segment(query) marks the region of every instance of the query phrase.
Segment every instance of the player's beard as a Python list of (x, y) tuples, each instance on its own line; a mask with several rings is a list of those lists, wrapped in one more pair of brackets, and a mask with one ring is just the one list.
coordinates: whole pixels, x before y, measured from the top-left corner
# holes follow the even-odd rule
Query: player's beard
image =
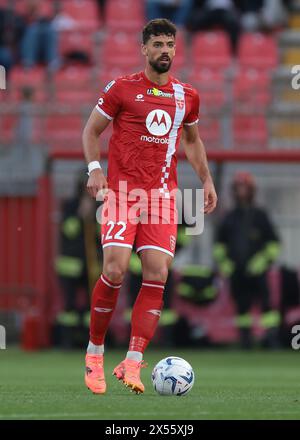
[(155, 71), (160, 74), (168, 72), (171, 66), (172, 62), (170, 58), (168, 63), (162, 63), (160, 58), (155, 61), (149, 61), (149, 63), (153, 69)]

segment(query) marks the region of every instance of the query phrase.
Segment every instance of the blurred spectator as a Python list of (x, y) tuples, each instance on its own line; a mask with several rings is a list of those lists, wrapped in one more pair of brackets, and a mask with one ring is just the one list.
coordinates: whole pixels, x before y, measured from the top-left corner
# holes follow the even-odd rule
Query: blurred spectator
[(247, 31), (271, 30), (287, 24), (288, 16), (288, 11), (291, 5), (291, 0), (236, 0), (235, 2), (241, 14), (241, 20), (242, 28)]
[(256, 207), (254, 202), (256, 187), (252, 175), (248, 173), (237, 173), (232, 184), (232, 192), (236, 206), (225, 216), (218, 229), (216, 243), (214, 247), (214, 257), (218, 264), (219, 270), (222, 275), (229, 278), (231, 293), (237, 309), (237, 326), (239, 326), (241, 346), (249, 349), (252, 345), (251, 327), (252, 323), (251, 309), (255, 302), (259, 302), (261, 309), (261, 324), (265, 329), (265, 335), (264, 344), (269, 347), (276, 347), (279, 342), (279, 336), (278, 331), (280, 323), (280, 316), (278, 310), (273, 310), (270, 301), (270, 294), (267, 279), (267, 272), (270, 266), (278, 257), (280, 250), (278, 238), (273, 226), (267, 214), (263, 209)]
[(8, 75), (10, 69), (17, 60), (19, 55), (19, 45), (24, 32), (25, 27), (24, 22), (21, 17), (12, 10), (5, 8), (0, 8), (0, 65), (4, 66)]
[(213, 28), (219, 27), (225, 30), (229, 35), (231, 41), (233, 52), (236, 52), (240, 30), (239, 16), (233, 0), (194, 0), (194, 4), (187, 21), (187, 28), (192, 32), (215, 29)]
[(263, 6), (264, 0), (240, 0), (236, 2), (237, 6), (241, 14), (241, 22), (243, 30), (251, 32), (259, 30), (261, 25), (260, 16), (261, 11)]
[(184, 26), (189, 15), (191, 11), (193, 0), (146, 0), (146, 11), (147, 19), (150, 20), (163, 17), (168, 19), (178, 26)]
[(58, 42), (58, 37), (52, 21), (53, 17), (50, 16), (43, 11), (43, 3), (36, 0), (28, 0), (26, 11), (24, 16), (27, 26), (22, 42), (21, 55), (24, 67), (32, 67), (41, 62), (45, 62), (51, 72), (55, 70), (59, 67)]
[(55, 262), (55, 267), (58, 274), (64, 297), (64, 307), (62, 312), (56, 317), (56, 324), (60, 329), (58, 340), (56, 342), (62, 345), (66, 348), (76, 345), (75, 334), (77, 331), (77, 336), (88, 330), (89, 320), (89, 310), (90, 304), (89, 293), (92, 289), (96, 281), (101, 270), (97, 248), (97, 243), (99, 235), (98, 227), (95, 216), (95, 201), (90, 197), (86, 191), (86, 184), (85, 179), (80, 178), (74, 198), (65, 202), (62, 214), (63, 217), (60, 230), (60, 250)]
[(103, 23), (105, 23), (106, 13), (106, 6), (107, 0), (96, 0), (96, 1), (98, 4), (99, 10), (99, 14), (101, 19)]

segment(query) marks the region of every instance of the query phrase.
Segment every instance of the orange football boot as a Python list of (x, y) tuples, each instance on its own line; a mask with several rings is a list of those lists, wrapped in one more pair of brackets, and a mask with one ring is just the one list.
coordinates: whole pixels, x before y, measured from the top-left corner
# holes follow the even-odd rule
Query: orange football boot
[(125, 358), (113, 371), (113, 375), (115, 375), (118, 380), (122, 380), (125, 386), (131, 388), (131, 392), (132, 391), (136, 392), (136, 394), (140, 394), (144, 392), (145, 388), (140, 378), (140, 372), (141, 368), (144, 368), (148, 365), (143, 363), (145, 361), (140, 361), (140, 362)]
[(86, 386), (95, 394), (104, 394), (106, 391), (106, 384), (104, 374), (104, 357), (102, 353), (101, 355), (97, 354), (95, 355), (87, 354), (85, 359), (86, 363), (85, 382)]

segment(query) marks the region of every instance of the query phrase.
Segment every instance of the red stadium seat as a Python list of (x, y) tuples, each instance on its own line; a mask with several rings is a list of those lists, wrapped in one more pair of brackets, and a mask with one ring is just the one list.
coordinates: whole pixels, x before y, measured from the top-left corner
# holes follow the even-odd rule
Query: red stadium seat
[(96, 105), (97, 99), (97, 95), (94, 90), (86, 89), (75, 90), (69, 89), (71, 90), (57, 90), (55, 94), (55, 96), (56, 100), (60, 103), (70, 104), (85, 105), (92, 105), (94, 102)]
[(231, 54), (231, 50), (229, 38), (227, 34), (220, 31), (214, 32), (200, 32), (195, 35), (193, 39), (192, 46), (192, 55), (191, 59), (192, 63), (195, 68), (225, 68), (229, 67), (232, 59)]
[(4, 145), (13, 143), (16, 139), (17, 135), (17, 130), (18, 116), (16, 115), (1, 115), (0, 122), (0, 134), (1, 144), (5, 144)]
[[(54, 8), (54, 2), (51, 0), (42, 0), (38, 2), (39, 9), (38, 10), (39, 15), (45, 17), (50, 18), (54, 16), (55, 9)], [(28, 7), (28, 0), (18, 0), (14, 2), (14, 10), (18, 13), (22, 15), (26, 14)]]
[(239, 62), (242, 67), (248, 67), (270, 69), (275, 68), (278, 64), (278, 50), (276, 41), (273, 36), (267, 36), (263, 34), (259, 33), (247, 33), (242, 35), (239, 43), (238, 52), (238, 56)]
[(92, 83), (92, 75), (90, 67), (80, 66), (70, 66), (57, 72), (54, 78), (54, 83), (55, 87), (67, 88), (86, 87), (90, 87)]
[(130, 66), (124, 66), (124, 68), (121, 68), (117, 66), (110, 68), (108, 65), (108, 67), (99, 71), (96, 77), (96, 83), (97, 89), (99, 93), (109, 82), (121, 76), (133, 74), (134, 72)]
[(106, 23), (109, 28), (113, 28), (115, 30), (121, 30), (140, 31), (145, 23), (144, 6), (142, 1), (130, 0), (114, 0), (107, 3), (106, 19)]
[(177, 71), (185, 67), (186, 59), (185, 54), (186, 56), (186, 45), (184, 39), (184, 34), (179, 29), (176, 35), (176, 54), (172, 64), (172, 68)]
[(63, 149), (64, 150), (70, 150), (74, 149), (77, 150), (82, 148), (81, 136), (83, 127), (82, 123), (82, 119), (80, 115), (62, 114), (54, 114), (46, 116), (44, 122), (44, 132), (45, 140), (51, 150)]
[(210, 69), (202, 69), (190, 72), (187, 80), (190, 84), (196, 88), (200, 95), (200, 109), (204, 108), (211, 109), (217, 109), (221, 110), (226, 102), (226, 84), (224, 75), (222, 71)]
[(271, 101), (271, 81), (270, 74), (265, 71), (258, 70), (254, 69), (241, 69), (238, 73), (234, 81), (233, 86), (233, 95), (235, 103), (247, 107), (259, 108), (263, 109), (266, 108)]
[(61, 31), (59, 34), (59, 52), (65, 56), (72, 53), (77, 52), (81, 52), (87, 55), (90, 61), (94, 60), (93, 59), (93, 36), (91, 32), (81, 31), (74, 31)]
[(26, 70), (20, 67), (16, 67), (12, 69), (9, 79), (9, 85), (10, 101), (18, 101), (22, 100), (23, 96), (23, 92), (24, 88), (31, 88), (33, 91), (33, 101), (38, 102), (44, 102), (47, 98), (47, 89), (45, 81), (45, 69), (39, 67)]
[(70, 66), (58, 72), (54, 77), (55, 97), (59, 102), (88, 104), (96, 101), (97, 97), (95, 91), (91, 70), (89, 67), (75, 66)]
[(201, 138), (205, 144), (206, 149), (220, 149), (222, 146), (222, 133), (220, 121), (218, 118), (211, 116), (209, 117), (205, 115), (201, 116), (200, 114), (199, 124), (198, 125), (199, 133)]
[(243, 150), (245, 149), (250, 150), (255, 150), (267, 147), (268, 133), (267, 126), (267, 122), (265, 116), (261, 115), (256, 115), (252, 116), (246, 115), (242, 115), (238, 114), (233, 116), (233, 132), (234, 146), (236, 149)]
[(130, 67), (133, 69), (141, 65), (143, 61), (138, 40), (136, 33), (129, 33), (119, 31), (121, 32), (112, 32), (108, 34), (104, 42), (103, 47), (101, 62), (101, 67), (108, 68), (119, 68)]
[[(0, 134), (1, 144), (7, 145), (8, 144), (12, 144), (16, 142), (25, 142), (24, 132), (21, 132), (21, 127), (20, 125), (22, 122), (19, 114), (9, 114), (5, 115), (1, 115), (0, 126)], [(28, 125), (28, 117), (26, 117), (26, 123), (30, 131), (27, 141), (35, 144), (41, 143), (42, 139), (42, 133), (41, 118), (33, 114), (30, 125)], [(24, 126), (22, 129), (24, 130)]]
[(78, 24), (79, 28), (85, 29), (91, 32), (98, 30), (100, 27), (100, 16), (99, 10), (97, 6), (96, 1), (92, 0), (61, 0), (61, 7), (60, 12), (70, 17), (75, 20)]

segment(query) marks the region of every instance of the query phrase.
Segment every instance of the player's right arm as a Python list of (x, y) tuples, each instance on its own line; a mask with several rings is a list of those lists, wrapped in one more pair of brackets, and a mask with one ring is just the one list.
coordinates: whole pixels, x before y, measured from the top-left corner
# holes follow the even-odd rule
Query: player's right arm
[[(95, 108), (92, 112), (86, 124), (84, 129), (82, 138), (83, 142), (83, 147), (86, 161), (89, 165), (89, 163), (95, 161), (100, 161), (99, 137), (111, 121), (104, 116)], [(96, 198), (97, 194), (100, 189), (105, 191), (108, 187), (107, 181), (102, 169), (95, 169), (90, 173), (87, 185), (87, 189), (89, 193), (92, 197)]]
[[(112, 81), (105, 87), (95, 108), (92, 112), (83, 132), (83, 145), (85, 157), (88, 164), (94, 161), (100, 161), (100, 154), (98, 142), (100, 136), (110, 122), (116, 117), (122, 106), (122, 92), (120, 86), (121, 81), (117, 79)], [(91, 196), (96, 197), (99, 190), (107, 190), (108, 186), (107, 181), (102, 170), (98, 168), (93, 170), (90, 174), (87, 185), (87, 189)]]

